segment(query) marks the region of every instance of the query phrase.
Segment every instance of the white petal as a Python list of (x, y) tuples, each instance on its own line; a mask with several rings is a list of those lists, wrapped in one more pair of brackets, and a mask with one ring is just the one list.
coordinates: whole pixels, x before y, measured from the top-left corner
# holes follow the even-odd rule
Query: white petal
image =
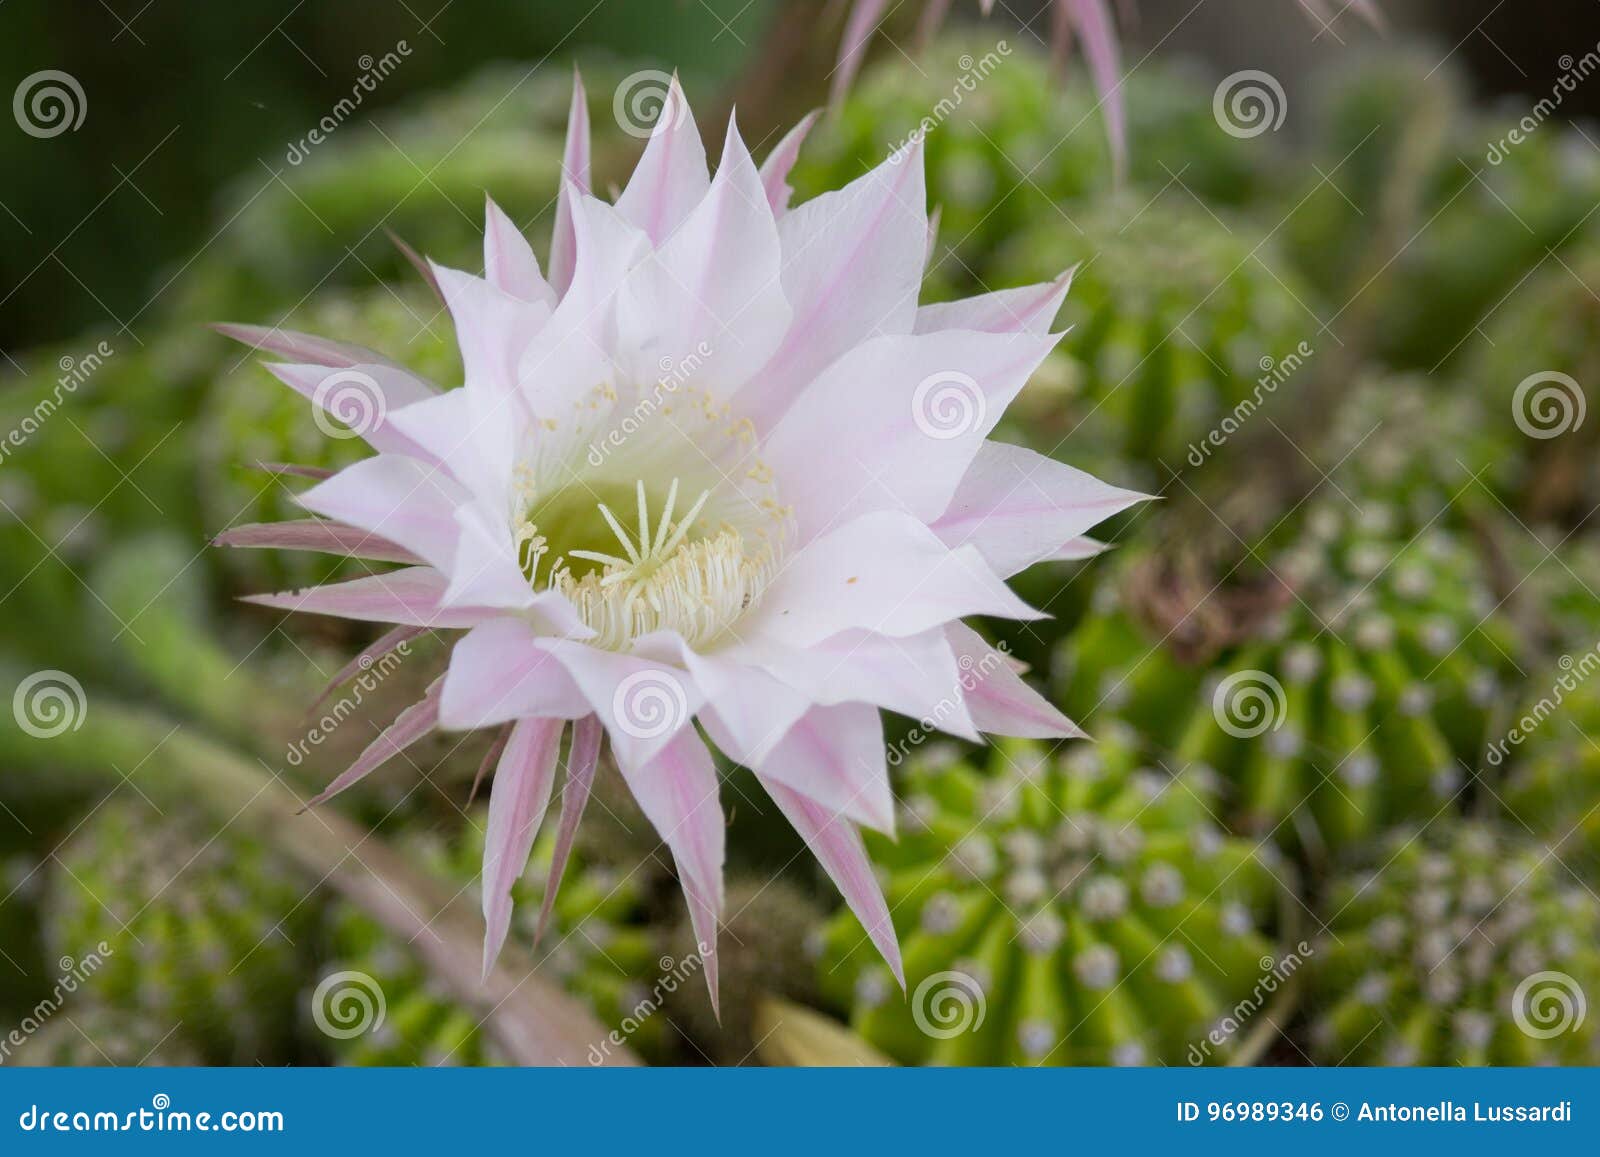
[(309, 511), (383, 536), (409, 549), (436, 568), (448, 569), (454, 560), (458, 531), (454, 513), (467, 497), (466, 491), (439, 469), (412, 458), (389, 454), (381, 454), (355, 463), (297, 497), (298, 502)]
[(485, 278), (489, 283), (504, 292), (525, 301), (542, 303), (553, 310), (558, 297), (541, 274), (537, 258), (526, 238), (506, 213), (490, 199), (486, 199), (484, 248)]
[(477, 625), (455, 644), (444, 681), (440, 710), (441, 724), (448, 729), (461, 730), (485, 727), (525, 717), (540, 716), (573, 719), (589, 714), (589, 706), (562, 664), (539, 645), (539, 636), (529, 624), (516, 617), (499, 617)]
[(674, 75), (643, 155), (615, 207), (626, 219), (645, 232), (657, 246), (669, 236), (706, 194), (709, 178), (705, 151), (693, 116), (676, 76)]
[(1084, 732), (1024, 682), (1014, 669), (1008, 657), (987, 643), (974, 631), (963, 624), (952, 624), (946, 631), (966, 676), (965, 701), (979, 728), (987, 733), (1028, 738), (1084, 737)]
[(1048, 333), (1070, 286), (1076, 267), (1053, 281), (1015, 289), (1001, 290), (951, 302), (924, 305), (917, 310), (914, 332), (921, 334), (953, 329), (961, 329), (1000, 333), (1009, 332)]

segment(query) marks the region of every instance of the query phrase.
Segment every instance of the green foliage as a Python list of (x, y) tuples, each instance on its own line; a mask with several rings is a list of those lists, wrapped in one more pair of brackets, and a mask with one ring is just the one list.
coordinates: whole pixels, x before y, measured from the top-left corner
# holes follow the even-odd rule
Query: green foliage
[[(826, 993), (851, 1011), (851, 1024), (870, 1042), (908, 1064), (1180, 1064), (1273, 968), (1271, 925), (1283, 867), (1272, 848), (1228, 836), (1216, 824), (1216, 779), (1202, 768), (1182, 767), (1174, 774), (1143, 764), (1133, 735), (1107, 727), (1096, 742), (1057, 752), (1022, 742), (998, 748), (985, 768), (928, 752), (906, 771), (899, 841), (873, 839), (871, 849), (887, 880), (887, 899), (904, 947), (908, 1002), (852, 917), (842, 914), (826, 931), (818, 975)], [(1239, 1036), (1219, 1033), (1224, 1041), (1201, 1054), (1213, 1063), (1237, 1055)]]
[(278, 1063), (296, 1056), (293, 1032), (296, 998), (306, 978), (306, 936), (316, 917), (317, 899), (265, 847), (227, 832), (208, 833), (193, 819), (159, 814), (131, 788), (96, 808), (57, 855), (45, 904), (46, 938), (53, 953), (80, 961), (97, 954), (101, 962), (86, 985), (98, 1000), (120, 1011), (136, 1012), (177, 1035), (212, 1063)]
[(1343, 878), (1331, 889), (1324, 907), (1328, 933), (1314, 960), (1318, 1001), (1310, 1035), (1316, 1061), (1331, 1064), (1460, 1065), (1594, 1064), (1600, 1057), (1600, 1030), (1572, 1004), (1600, 983), (1600, 904), (1545, 848), (1485, 825), (1459, 823), (1396, 833), (1373, 851), (1370, 868)]

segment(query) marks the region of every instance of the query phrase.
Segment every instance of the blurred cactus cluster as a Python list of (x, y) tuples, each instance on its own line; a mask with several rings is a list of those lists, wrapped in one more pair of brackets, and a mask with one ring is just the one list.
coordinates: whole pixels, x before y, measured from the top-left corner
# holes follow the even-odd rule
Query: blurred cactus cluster
[[(929, 203), (940, 208), (926, 300), (1075, 275), (1057, 326), (1071, 330), (1004, 419), (1000, 436), (1166, 500), (1099, 528), (1111, 555), (1035, 566), (1016, 586), (1051, 616), (1000, 636), (1020, 665), (1093, 738), (979, 748), (890, 723), (898, 838), (868, 838), (905, 956), (904, 989), (739, 768), (723, 768), (733, 820), (720, 1011), (709, 1008), (689, 924), (670, 901), (671, 864), (607, 766), (544, 928), (539, 927), (554, 833), (536, 843), (509, 936), (528, 972), (612, 1031), (593, 1047), (673, 1064), (868, 1059), (909, 1064), (1600, 1063), (1597, 1018), (1571, 1014), (1600, 995), (1600, 578), (1598, 421), (1584, 421), (1585, 389), (1600, 382), (1600, 155), (1578, 128), (1551, 122), (1491, 163), (1483, 158), (1516, 113), (1473, 107), (1459, 78), (1424, 51), (1345, 52), (1320, 86), (1303, 136), (1231, 132), (1214, 111), (1215, 76), (1151, 59), (1127, 77), (1128, 174), (1117, 182), (1094, 92), (1027, 45), (959, 32), (867, 67), (842, 106), (816, 123), (792, 179), (801, 197), (839, 186), (914, 136), (925, 140)], [(449, 319), (385, 229), (437, 260), (475, 268), (484, 189), (533, 237), (549, 233), (570, 78), (497, 69), (382, 117), (383, 135), (348, 128), (274, 183), (228, 189), (217, 207), (218, 234), (138, 333), (95, 332), (30, 353), (0, 388), (0, 470), (0, 578), (7, 618), (0, 686), (18, 693), (0, 741), (0, 1023), (32, 1025), (3, 1063), (473, 1065), (525, 1061), (501, 1003), (476, 997), (477, 949), (443, 913), (477, 914), (485, 816), (472, 801), (485, 743), (430, 737), (323, 813), (234, 826), (193, 779), (220, 759), (239, 782), (314, 795), (442, 671), (441, 641), (420, 633), (363, 652), (377, 632), (240, 606), (237, 596), (363, 574), (367, 564), (328, 555), (206, 550), (224, 528), (293, 517), (304, 479), (281, 465), (333, 470), (364, 450), (205, 323), (265, 318), (382, 351), (442, 384), (461, 379)], [(610, 107), (625, 65), (586, 70), (602, 178), (641, 147)], [(331, 823), (356, 833), (346, 854), (318, 861)], [(30, 715), (42, 672), (66, 715)]]

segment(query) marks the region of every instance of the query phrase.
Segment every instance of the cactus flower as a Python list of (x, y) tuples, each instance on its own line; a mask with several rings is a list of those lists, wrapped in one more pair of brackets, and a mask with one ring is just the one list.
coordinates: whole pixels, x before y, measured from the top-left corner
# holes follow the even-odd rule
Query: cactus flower
[(716, 997), (715, 935), (723, 904), (724, 817), (710, 744), (752, 771), (831, 876), (899, 977), (899, 947), (858, 829), (892, 830), (894, 817), (880, 709), (894, 710), (970, 740), (985, 732), (1056, 738), (1078, 732), (961, 619), (970, 615), (1041, 618), (1006, 587), (1005, 577), (1040, 560), (1093, 553), (1086, 530), (1142, 497), (986, 435), (1059, 337), (1049, 332), (1068, 279), (918, 308), (929, 231), (920, 151), (910, 147), (847, 186), (790, 209), (787, 176), (805, 133), (802, 124), (758, 168), (731, 122), (714, 178), (690, 109), (674, 80), (638, 166), (613, 204), (591, 194), (586, 104), (576, 89), (549, 260), (543, 269), (512, 220), (488, 203), (483, 275), (427, 266), (457, 330), (465, 383), (444, 390), (370, 350), (281, 330), (226, 325), (229, 334), (288, 359), (268, 368), (363, 436), (376, 453), (311, 485), (298, 501), (314, 518), (227, 530), (220, 544), (318, 550), (406, 565), (349, 581), (253, 599), (266, 606), (394, 625), (347, 672), (422, 630), (458, 632), (444, 675), (317, 799), (330, 797), (432, 730), (498, 729), (483, 871), (487, 971), (507, 934), (512, 893), (565, 768), (547, 908), (570, 852), (603, 739), (640, 806), (672, 853)]

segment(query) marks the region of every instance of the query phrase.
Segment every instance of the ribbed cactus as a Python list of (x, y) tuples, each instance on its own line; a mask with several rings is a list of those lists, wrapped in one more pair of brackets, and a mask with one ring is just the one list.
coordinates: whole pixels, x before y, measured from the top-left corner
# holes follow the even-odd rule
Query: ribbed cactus
[(840, 915), (821, 937), (818, 975), (825, 992), (850, 1011), (851, 1026), (876, 1046), (907, 1063), (980, 1064), (1156, 1064), (1218, 1061), (1237, 1055), (1243, 1034), (1237, 1031), (1281, 981), (1270, 935), (1282, 868), (1272, 847), (1226, 836), (1217, 825), (1216, 779), (1202, 768), (1178, 767), (1175, 775), (1145, 763), (1128, 729), (1107, 727), (1096, 741), (1056, 752), (1023, 742), (996, 749), (985, 768), (927, 752), (905, 772), (899, 842), (873, 840), (874, 859), (882, 865), (889, 906), (904, 948), (908, 999), (873, 953), (854, 917)]
[(1239, 222), (1224, 224), (1194, 203), (1171, 197), (1103, 200), (1074, 211), (1072, 222), (1045, 218), (1010, 239), (995, 261), (994, 284), (1013, 285), (1048, 280), (1073, 264), (1079, 267), (1059, 321), (1072, 329), (1007, 416), (1018, 435), (1035, 448), (1081, 464), (1099, 455), (1120, 455), (1177, 468), (1206, 461), (1208, 434), (1225, 435), (1260, 408), (1271, 412), (1311, 369), (1319, 338), (1316, 319), (1305, 304), (1309, 297), (1265, 238)]
[[(988, 281), (987, 258), (1005, 239), (1040, 219), (1078, 218), (1078, 200), (1113, 189), (1110, 155), (1093, 87), (1079, 77), (1067, 81), (1028, 37), (1001, 39), (976, 33), (941, 37), (912, 61), (896, 53), (869, 70), (835, 114), (816, 129), (796, 171), (796, 187), (802, 197), (837, 188), (909, 141), (920, 140), (925, 148), (929, 204), (941, 208), (940, 245), (950, 251), (936, 264), (937, 283), (966, 286), (976, 277)], [(1133, 183), (1159, 189), (1171, 185), (1174, 174), (1194, 193), (1214, 203), (1237, 204), (1255, 197), (1268, 184), (1269, 150), (1224, 133), (1210, 113), (1211, 85), (1185, 70), (1150, 61), (1126, 76), (1120, 89), (1127, 106)]]
[(1600, 1060), (1600, 1032), (1582, 1007), (1600, 988), (1600, 903), (1546, 848), (1494, 828), (1469, 823), (1395, 835), (1370, 858), (1372, 866), (1336, 883), (1324, 903), (1328, 931), (1314, 958), (1316, 1003), (1310, 1035), (1316, 1061), (1335, 1064), (1442, 1065), (1594, 1064)]
[[(207, 528), (212, 533), (241, 524), (307, 517), (292, 495), (310, 485), (305, 479), (271, 474), (255, 468), (259, 463), (284, 463), (336, 469), (373, 453), (356, 432), (372, 412), (379, 393), (353, 378), (347, 383), (330, 377), (329, 398), (349, 424), (320, 411), (311, 401), (270, 375), (247, 349), (238, 348), (225, 366), (230, 369), (213, 387), (200, 419), (205, 432), (199, 469)], [(352, 293), (334, 292), (316, 296), (285, 323), (285, 328), (338, 335), (339, 340), (381, 351), (445, 388), (460, 384), (460, 369), (449, 319), (418, 279), (404, 288), (384, 287)], [(220, 551), (220, 561), (249, 592), (312, 584), (328, 576), (355, 577), (372, 571), (358, 563), (341, 563), (335, 556), (268, 550)]]
[(1455, 797), (1492, 736), (1490, 710), (1516, 672), (1517, 639), (1484, 582), (1481, 561), (1465, 541), (1437, 527), (1414, 537), (1396, 533), (1394, 510), (1370, 500), (1359, 514), (1337, 499), (1313, 504), (1288, 544), (1259, 552), (1285, 586), (1284, 602), (1262, 638), (1229, 649), (1209, 672), (1182, 664), (1120, 606), (1115, 583), (1097, 593), (1098, 610), (1058, 652), (1055, 674), (1069, 711), (1093, 730), (1101, 712), (1125, 718), (1181, 764), (1201, 763), (1217, 770), (1230, 783), (1229, 808), (1234, 822), (1251, 832), (1278, 831), (1330, 845), (1348, 845), (1406, 817), (1426, 818)]
[(1514, 826), (1532, 831), (1558, 849), (1563, 861), (1587, 873), (1600, 868), (1600, 754), (1593, 737), (1600, 735), (1600, 629), (1597, 625), (1593, 597), (1589, 595), (1588, 634), (1573, 633), (1573, 646), (1557, 663), (1532, 674), (1522, 700), (1510, 705), (1504, 733), (1491, 743), (1487, 759), (1494, 767), (1511, 769), (1500, 799)]
[[(401, 1065), (464, 1066), (503, 1063), (472, 1011), (453, 1001), (433, 984), (413, 948), (388, 936), (373, 920), (347, 904), (338, 904), (330, 915), (334, 960), (311, 999), (314, 1025), (331, 1024), (326, 1046), (340, 1064), (366, 1066)], [(641, 1002), (661, 1001), (652, 989), (662, 965), (660, 940), (643, 922), (644, 906), (656, 870), (650, 861), (628, 869), (597, 863), (578, 849), (567, 867), (543, 941), (531, 951), (543, 974), (587, 1001), (604, 1024), (626, 1029), (624, 1022), (641, 1010)], [(412, 833), (401, 840), (409, 856), (454, 892), (478, 893), (486, 818), (480, 810), (450, 840), (435, 832)], [(537, 841), (527, 870), (515, 885), (512, 936), (532, 946), (556, 834), (551, 824)], [(663, 1040), (671, 1026), (653, 1010), (638, 1017), (637, 1028), (625, 1034), (630, 1048), (647, 1052)], [(355, 1006), (341, 1014), (337, 1001), (341, 986), (374, 1009), (380, 992), (385, 1012), (380, 1023), (373, 1014)], [(354, 1010), (366, 1019), (361, 1031), (345, 1035), (356, 1023), (344, 1023)]]
[(276, 1063), (293, 1058), (294, 1003), (306, 976), (307, 928), (315, 921), (316, 899), (262, 846), (175, 816), (162, 816), (130, 790), (95, 809), (60, 852), (43, 908), (51, 953), (79, 960), (92, 951), (103, 959), (85, 986), (97, 1000), (174, 1028), (212, 1063)]

